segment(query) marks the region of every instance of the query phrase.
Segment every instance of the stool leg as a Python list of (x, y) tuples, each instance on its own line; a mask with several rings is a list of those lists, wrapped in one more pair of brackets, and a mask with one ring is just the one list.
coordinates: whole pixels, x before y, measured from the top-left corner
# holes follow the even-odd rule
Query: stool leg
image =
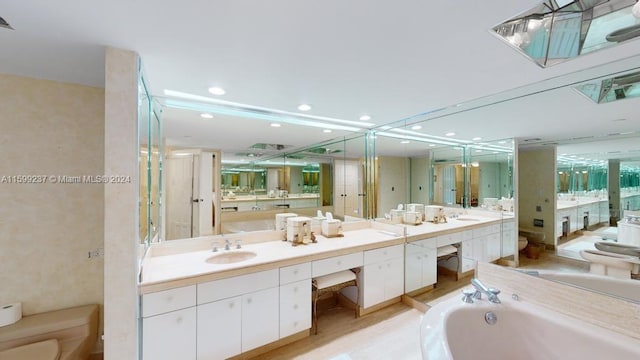
[(317, 334), (318, 331), (317, 326), (318, 328), (317, 321), (317, 307), (318, 293), (318, 289), (313, 290), (313, 296), (312, 321), (312, 326), (314, 330), (314, 334), (318, 335)]

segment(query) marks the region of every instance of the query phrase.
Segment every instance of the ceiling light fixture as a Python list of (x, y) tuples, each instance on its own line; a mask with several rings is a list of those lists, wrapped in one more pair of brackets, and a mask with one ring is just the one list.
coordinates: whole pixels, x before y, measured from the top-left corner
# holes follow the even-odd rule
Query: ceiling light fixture
[(311, 106), (308, 104), (302, 104), (298, 106), (298, 110), (303, 111), (307, 111), (311, 110)]
[(454, 136), (457, 134), (454, 132), (449, 132), (444, 135), (450, 137), (452, 136)]
[(419, 130), (423, 127), (419, 125), (415, 125), (410, 128), (413, 130)]
[(408, 144), (411, 142), (408, 140), (403, 140), (399, 143), (404, 144)]
[(277, 123), (271, 123), (270, 125), (271, 127), (275, 127), (277, 128), (281, 127), (281, 124)]
[(371, 120), (371, 116), (367, 115), (363, 115), (358, 118), (362, 121), (367, 121)]
[(481, 137), (475, 137), (471, 139), (474, 141), (478, 141), (482, 139)]
[(210, 87), (208, 90), (211, 94), (219, 96), (227, 94), (226, 93), (226, 92), (223, 88), (217, 87)]
[(202, 113), (200, 116), (203, 118), (208, 119), (212, 119), (214, 116), (208, 113)]
[(324, 129), (323, 132), (326, 133), (330, 133), (333, 131), (330, 129)]

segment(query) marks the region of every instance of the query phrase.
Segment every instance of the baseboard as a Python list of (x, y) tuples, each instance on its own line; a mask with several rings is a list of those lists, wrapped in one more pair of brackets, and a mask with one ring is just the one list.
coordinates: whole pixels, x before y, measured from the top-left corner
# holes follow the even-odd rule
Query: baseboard
[(310, 336), (310, 329), (305, 330), (265, 345), (240, 354), (233, 357), (228, 358), (228, 360), (246, 360), (251, 359), (273, 350), (277, 348), (281, 347)]
[(363, 316), (379, 310), (388, 306), (392, 305), (396, 303), (401, 302), (401, 297), (403, 296), (399, 296), (394, 298), (393, 298), (378, 304), (372, 306), (367, 308), (358, 307), (358, 316)]
[(416, 300), (410, 296), (404, 295), (401, 298), (402, 302), (407, 305), (423, 313), (426, 313), (429, 309), (430, 307), (423, 302)]

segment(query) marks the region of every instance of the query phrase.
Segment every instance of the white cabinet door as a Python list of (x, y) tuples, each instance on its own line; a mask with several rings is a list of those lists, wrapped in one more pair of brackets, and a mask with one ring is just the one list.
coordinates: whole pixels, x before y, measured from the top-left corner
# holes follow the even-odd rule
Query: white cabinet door
[(155, 360), (196, 359), (196, 307), (188, 308), (146, 318), (143, 319), (142, 345), (142, 358), (145, 360)]
[(258, 347), (275, 341), (279, 339), (279, 287), (274, 287), (248, 294), (242, 296), (242, 353)]
[(404, 262), (402, 257), (390, 259), (385, 264), (386, 268), (385, 273), (386, 277), (385, 290), (385, 300), (386, 300), (402, 295), (404, 292)]
[(487, 236), (486, 241), (486, 261), (490, 262), (496, 260), (500, 258), (500, 249), (501, 245), (500, 238), (500, 233), (495, 233)]
[(224, 359), (241, 353), (241, 296), (230, 298), (217, 301), (205, 304), (199, 305), (197, 309), (197, 360), (205, 360)]
[(280, 330), (279, 335), (281, 339), (307, 329), (311, 328), (311, 279), (307, 279), (296, 282), (280, 286)]
[(364, 309), (379, 303), (385, 301), (385, 274), (386, 268), (383, 262), (379, 263), (365, 265), (363, 270), (364, 274), (364, 280), (362, 285), (363, 289), (363, 297), (361, 305)]
[(435, 249), (425, 248), (425, 250), (422, 254), (422, 280), (421, 287), (423, 287), (437, 283), (437, 250)]
[(422, 262), (424, 249), (412, 243), (405, 244), (405, 292), (410, 292), (421, 288), (422, 280)]

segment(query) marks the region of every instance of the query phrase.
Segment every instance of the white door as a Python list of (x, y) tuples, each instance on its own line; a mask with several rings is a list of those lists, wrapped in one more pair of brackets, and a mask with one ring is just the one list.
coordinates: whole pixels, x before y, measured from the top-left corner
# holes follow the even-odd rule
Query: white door
[(213, 217), (213, 180), (214, 156), (212, 152), (202, 152), (200, 156), (199, 181), (198, 192), (199, 190), (198, 202), (197, 204), (199, 217), (198, 222), (198, 236), (213, 235), (214, 230)]
[(166, 187), (166, 239), (171, 240), (175, 239), (188, 238), (192, 236), (192, 216), (193, 206), (192, 200), (193, 186), (194, 158), (193, 154), (177, 156), (173, 155), (166, 158), (165, 162), (166, 176), (165, 174)]
[(363, 198), (360, 194), (362, 193), (362, 170), (359, 161), (355, 160), (334, 160), (334, 214), (342, 216), (347, 216), (362, 217), (362, 206)]

